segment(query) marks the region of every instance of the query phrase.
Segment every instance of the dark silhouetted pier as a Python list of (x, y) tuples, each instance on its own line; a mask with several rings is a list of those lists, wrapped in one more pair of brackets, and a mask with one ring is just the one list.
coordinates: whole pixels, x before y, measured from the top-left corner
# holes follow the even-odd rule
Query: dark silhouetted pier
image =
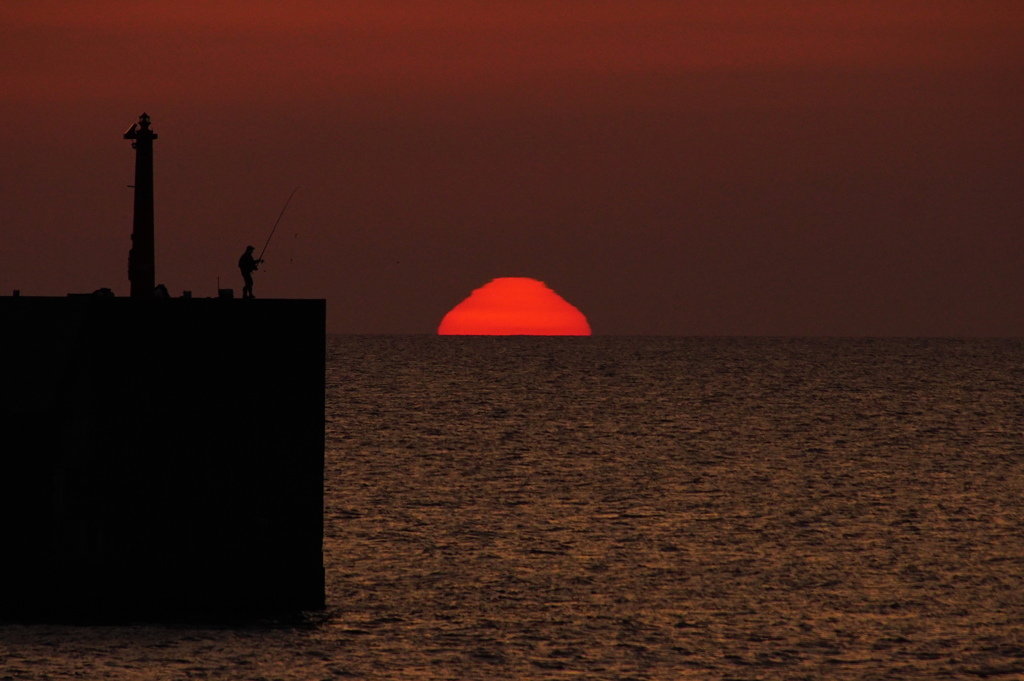
[(4, 331), (0, 338), (0, 431), (4, 440), (0, 461), (0, 525), (4, 539), (4, 558), (0, 563), (0, 616), (138, 617), (249, 616), (320, 608), (324, 601), (322, 543), (324, 363), (325, 302), (314, 300), (131, 299), (84, 296), (61, 298), (3, 297), (0, 302)]
[(281, 616), (324, 607), (323, 545), (325, 300), (252, 300), (154, 296), (152, 135), (146, 115), (124, 136), (136, 141), (135, 219), (129, 269), (131, 297), (114, 297), (107, 288), (95, 294), (60, 297), (0, 296), (0, 538), (0, 619), (151, 620)]

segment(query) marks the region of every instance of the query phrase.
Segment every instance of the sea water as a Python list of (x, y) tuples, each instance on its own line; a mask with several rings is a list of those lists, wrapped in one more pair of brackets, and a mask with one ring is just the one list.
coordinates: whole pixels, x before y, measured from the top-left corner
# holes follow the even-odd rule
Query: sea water
[(1024, 677), (1024, 346), (1021, 340), (580, 338), (530, 338), (341, 336), (329, 338), (326, 417), (325, 550), (328, 610), (306, 622), (235, 627), (0, 625), (0, 679), (960, 679)]

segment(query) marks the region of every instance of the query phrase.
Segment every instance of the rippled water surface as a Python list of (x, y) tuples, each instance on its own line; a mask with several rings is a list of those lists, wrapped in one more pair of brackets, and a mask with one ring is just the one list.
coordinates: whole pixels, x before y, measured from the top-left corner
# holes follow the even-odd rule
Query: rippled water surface
[(1012, 679), (1024, 677), (1024, 343), (1020, 341), (600, 338), (475, 338), (423, 337), (335, 337), (329, 341), (325, 525), (328, 613), (324, 621), (300, 627), (0, 626), (0, 678), (404, 679), (577, 678), (604, 679)]

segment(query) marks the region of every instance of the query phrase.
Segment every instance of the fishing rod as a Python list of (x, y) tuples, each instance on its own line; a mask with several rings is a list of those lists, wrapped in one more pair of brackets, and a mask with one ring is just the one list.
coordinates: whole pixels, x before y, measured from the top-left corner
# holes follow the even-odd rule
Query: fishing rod
[(275, 222), (271, 232), (260, 254), (259, 258), (257, 258), (257, 262), (263, 262), (263, 256), (275, 232), (292, 198), (299, 188), (298, 185), (288, 197), (276, 221)]

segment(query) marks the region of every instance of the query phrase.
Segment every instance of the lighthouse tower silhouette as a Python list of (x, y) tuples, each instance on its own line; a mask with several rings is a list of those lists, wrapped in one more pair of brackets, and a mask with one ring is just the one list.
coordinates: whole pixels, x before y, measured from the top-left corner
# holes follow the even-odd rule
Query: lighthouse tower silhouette
[(124, 135), (125, 139), (133, 140), (132, 146), (136, 152), (134, 195), (134, 209), (132, 241), (128, 262), (128, 272), (130, 284), (130, 298), (149, 298), (154, 295), (155, 283), (154, 210), (153, 157), (153, 142), (158, 136), (150, 129), (150, 118), (146, 113), (142, 113), (138, 123), (134, 124)]

